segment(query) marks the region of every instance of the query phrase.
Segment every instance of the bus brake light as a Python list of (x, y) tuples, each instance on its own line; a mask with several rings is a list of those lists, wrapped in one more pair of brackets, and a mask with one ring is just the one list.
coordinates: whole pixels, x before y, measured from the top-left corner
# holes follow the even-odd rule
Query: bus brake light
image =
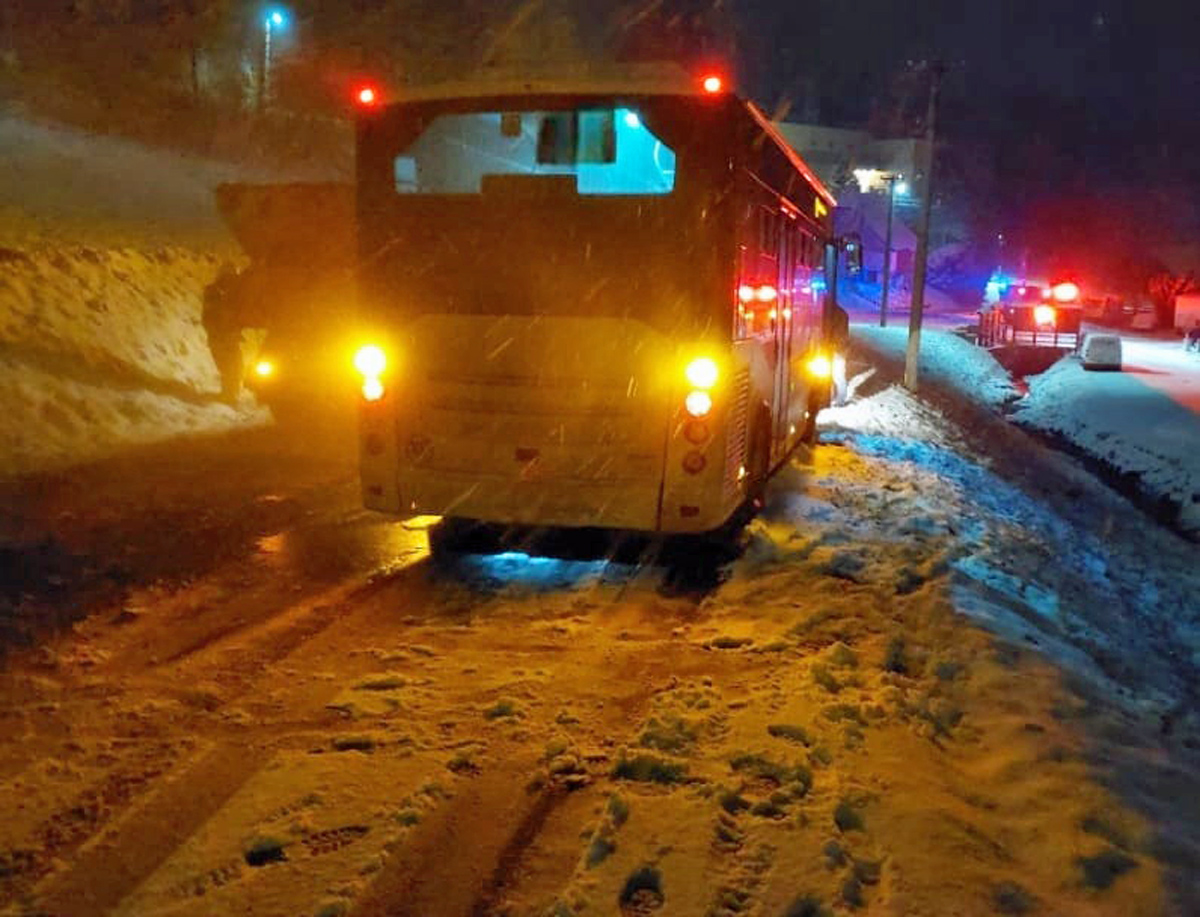
[(824, 354), (817, 354), (809, 360), (806, 367), (809, 375), (814, 378), (819, 380), (823, 380), (831, 378), (833, 370), (832, 362), (829, 357)]
[(362, 389), (363, 398), (369, 402), (378, 402), (383, 398), (385, 391), (382, 382), (377, 378), (368, 378), (364, 383)]
[(706, 417), (710, 414), (713, 408), (713, 399), (707, 392), (701, 391), (693, 391), (687, 397), (685, 403), (685, 407), (689, 415), (697, 419)]

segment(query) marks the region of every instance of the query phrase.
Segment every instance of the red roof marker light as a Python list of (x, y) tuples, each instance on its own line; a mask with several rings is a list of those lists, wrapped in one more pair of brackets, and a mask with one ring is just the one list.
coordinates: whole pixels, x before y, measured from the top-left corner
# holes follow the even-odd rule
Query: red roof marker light
[(710, 74), (703, 79), (702, 84), (704, 91), (710, 94), (716, 94), (722, 92), (724, 88), (724, 80), (718, 75), (714, 74)]
[(363, 107), (373, 107), (379, 103), (379, 94), (378, 90), (371, 86), (363, 86), (355, 91), (355, 98), (358, 104)]

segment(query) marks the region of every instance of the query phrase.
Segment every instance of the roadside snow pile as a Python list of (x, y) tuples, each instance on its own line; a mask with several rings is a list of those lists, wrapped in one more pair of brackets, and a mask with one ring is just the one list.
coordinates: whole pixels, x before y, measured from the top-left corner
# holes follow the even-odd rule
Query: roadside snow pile
[(143, 389), (93, 385), (47, 372), (7, 357), (0, 357), (0, 461), (0, 479), (69, 466), (110, 454), (123, 447), (154, 442), (180, 435), (216, 433), (266, 420), (265, 412), (233, 408), (218, 402), (197, 403)]
[(127, 249), (101, 250), (82, 248), (0, 252), (6, 267), (0, 277), (0, 344), (6, 354), (76, 376), (85, 375), (101, 380), (166, 384), (191, 394), (215, 394), (221, 388), (200, 320), (204, 289), (216, 275), (220, 261), (214, 256), (169, 247), (150, 253)]
[(232, 409), (214, 402), (220, 382), (200, 322), (203, 292), (220, 265), (217, 257), (172, 247), (146, 253), (129, 249), (103, 250), (82, 248), (0, 249), (4, 269), (0, 276), (0, 475), (13, 476), (91, 459), (125, 444), (143, 443), (179, 434), (223, 429), (263, 420), (260, 411)]
[(94, 241), (98, 238), (155, 245), (165, 239), (232, 248), (215, 206), (214, 189), (227, 181), (271, 180), (273, 176), (228, 163), (151, 148), (121, 138), (98, 136), (68, 127), (35, 123), (0, 111), (0, 244), (13, 244), (33, 235), (45, 238)]
[(1171, 398), (1128, 373), (1087, 373), (1076, 360), (1063, 360), (1042, 375), (1029, 378), (1030, 392), (1015, 411), (1014, 420), (1023, 426), (1059, 437), (1080, 451), (1124, 477), (1145, 495), (1178, 506), (1178, 525), (1189, 533), (1200, 534), (1200, 418)]
[[(920, 370), (924, 377), (953, 389), (974, 401), (999, 409), (1020, 397), (1019, 393), (1008, 374), (988, 352), (951, 333), (926, 329), (922, 332)], [(861, 346), (890, 360), (903, 362), (907, 349), (908, 328), (881, 328), (855, 323), (851, 328), (851, 338)]]

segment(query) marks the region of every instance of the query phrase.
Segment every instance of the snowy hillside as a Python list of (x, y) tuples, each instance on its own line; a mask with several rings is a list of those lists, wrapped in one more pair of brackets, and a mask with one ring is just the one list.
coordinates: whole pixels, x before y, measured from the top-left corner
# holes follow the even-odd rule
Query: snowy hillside
[[(952, 389), (974, 401), (996, 408), (1015, 400), (1019, 394), (1009, 375), (988, 353), (956, 335), (938, 331), (927, 330), (922, 333), (920, 367), (922, 375), (937, 383)], [(907, 344), (908, 327), (877, 328), (866, 325), (855, 325), (851, 331), (854, 339), (872, 351), (884, 355), (889, 359), (903, 361)]]
[(143, 148), (129, 142), (34, 124), (0, 115), (0, 476), (20, 475), (89, 460), (125, 445), (264, 421), (265, 415), (251, 404), (239, 411), (215, 402), (219, 383), (200, 321), (203, 293), (224, 260), (239, 256), (218, 217), (213, 193), (219, 182), (250, 177), (236, 167)]
[(0, 290), (0, 476), (7, 477), (78, 463), (129, 444), (148, 442), (179, 434), (222, 430), (266, 418), (251, 405), (239, 411), (214, 401), (220, 385), (200, 320), (202, 295), (221, 263), (214, 255), (166, 248), (149, 254), (130, 249), (53, 248), (5, 251)]
[[(1086, 373), (1076, 358), (1066, 357), (1042, 375), (1028, 377), (1029, 393), (1023, 397), (1007, 373), (989, 353), (952, 333), (927, 328), (921, 335), (921, 379), (972, 403), (1008, 413), (1017, 424), (1054, 438), (1071, 451), (1100, 466), (1108, 479), (1186, 534), (1200, 534), (1200, 426), (1193, 411), (1130, 373)], [(872, 358), (898, 367), (904, 363), (907, 329), (853, 325), (852, 338)]]
[(1178, 508), (1178, 525), (1185, 531), (1200, 533), (1200, 423), (1193, 412), (1130, 373), (1087, 373), (1076, 359), (1063, 360), (1044, 374), (1031, 378), (1029, 396), (1021, 402), (1013, 418), (1024, 426), (1059, 437), (1126, 480), (1151, 499), (1168, 501)]

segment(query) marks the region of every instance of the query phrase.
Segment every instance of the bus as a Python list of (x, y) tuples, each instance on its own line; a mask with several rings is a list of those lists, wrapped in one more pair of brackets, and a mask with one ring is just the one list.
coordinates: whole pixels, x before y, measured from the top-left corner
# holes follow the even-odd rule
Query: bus
[(432, 516), (473, 525), (610, 530), (665, 535), (718, 532), (761, 495), (766, 483), (802, 442), (814, 440), (817, 413), (830, 400), (830, 353), (833, 197), (755, 105), (728, 92), (718, 76), (694, 84), (521, 83), (386, 98), (375, 87), (360, 91), (356, 188), (359, 304), (369, 337), (354, 359), (361, 377), (360, 466), (365, 507), (401, 517)]

